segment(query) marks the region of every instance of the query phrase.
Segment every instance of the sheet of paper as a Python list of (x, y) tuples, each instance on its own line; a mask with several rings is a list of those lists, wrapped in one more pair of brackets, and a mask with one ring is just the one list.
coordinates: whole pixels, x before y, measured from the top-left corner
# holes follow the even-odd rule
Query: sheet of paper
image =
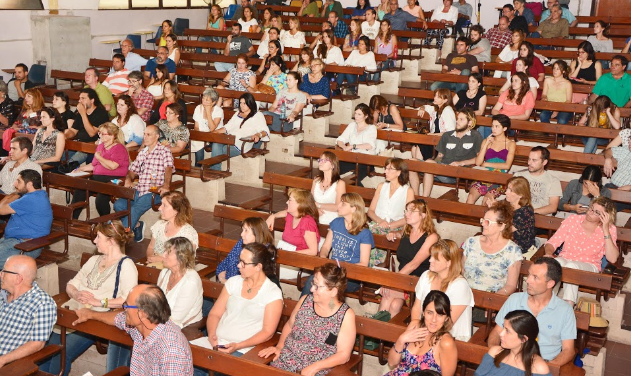
[(74, 177), (78, 177), (90, 175), (90, 173), (88, 172), (78, 171), (74, 171), (66, 174), (68, 176)]
[(295, 252), (297, 247), (281, 239), (278, 243), (277, 246), (278, 249), (281, 249), (287, 251), (291, 251)]
[(190, 341), (190, 344), (202, 347), (213, 350), (212, 346), (209, 341), (207, 336), (205, 337), (201, 337), (194, 340)]

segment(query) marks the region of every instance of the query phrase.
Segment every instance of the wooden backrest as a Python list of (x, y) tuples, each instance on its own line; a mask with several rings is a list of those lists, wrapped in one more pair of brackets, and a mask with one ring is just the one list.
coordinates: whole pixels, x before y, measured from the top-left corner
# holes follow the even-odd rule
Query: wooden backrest
[[(612, 282), (612, 275), (592, 272), (568, 268), (563, 268), (561, 281), (565, 283), (575, 284), (584, 287), (595, 289), (600, 289), (608, 292), (611, 288)], [(529, 269), (533, 263), (532, 261), (524, 260), (521, 265), (520, 274), (523, 277), (528, 277)]]
[(46, 186), (57, 186), (90, 191), (88, 192), (100, 193), (120, 198), (128, 199), (132, 200), (135, 195), (134, 189), (103, 182), (100, 182), (84, 178), (79, 178), (48, 172), (43, 172), (43, 181)]
[(235, 145), (235, 136), (233, 135), (224, 134), (208, 132), (191, 130), (190, 133), (190, 140), (197, 141), (209, 142), (214, 143), (219, 143), (227, 145)]
[(86, 153), (90, 154), (94, 154), (96, 152), (97, 146), (95, 143), (91, 142), (83, 142), (71, 140), (66, 140), (65, 143), (65, 150), (72, 151), (77, 151)]

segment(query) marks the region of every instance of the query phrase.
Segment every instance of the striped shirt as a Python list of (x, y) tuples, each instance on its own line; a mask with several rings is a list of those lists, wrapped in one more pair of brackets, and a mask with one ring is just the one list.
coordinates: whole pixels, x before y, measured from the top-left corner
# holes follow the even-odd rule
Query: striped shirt
[(103, 83), (103, 85), (107, 87), (111, 91), (114, 96), (127, 92), (129, 88), (128, 77), (130, 71), (124, 68), (123, 70), (110, 73), (107, 77)]

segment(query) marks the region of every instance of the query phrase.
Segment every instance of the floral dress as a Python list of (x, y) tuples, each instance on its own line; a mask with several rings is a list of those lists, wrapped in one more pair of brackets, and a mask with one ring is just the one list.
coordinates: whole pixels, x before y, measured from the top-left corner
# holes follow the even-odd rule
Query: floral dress
[[(504, 194), (505, 190), (504, 186), (499, 184), (495, 184), (476, 181), (471, 186), (471, 188), (475, 189), (483, 196), (489, 193), (495, 198), (499, 197), (500, 195)], [(490, 148), (486, 151), (485, 156), (485, 162), (494, 163), (505, 163), (508, 157), (509, 150), (505, 145), (505, 148), (501, 150), (497, 151)], [(485, 167), (490, 171), (506, 173), (508, 171), (505, 169), (500, 169), (489, 167)]]
[(433, 347), (423, 355), (416, 355), (409, 352), (406, 344), (400, 362), (397, 367), (383, 376), (407, 376), (413, 372), (423, 370), (433, 370), (441, 373), (441, 368), (436, 362), (434, 356), (434, 347)]
[(482, 250), (480, 243), (480, 236), (467, 238), (462, 247), (466, 258), (464, 269), (464, 276), (472, 289), (476, 289), (491, 292), (497, 292), (505, 285), (507, 280), (509, 267), (522, 260), (522, 253), (518, 245), (510, 239), (504, 248), (492, 254), (489, 254)]
[(45, 128), (43, 128), (35, 135), (36, 142), (36, 146), (34, 149), (30, 158), (32, 161), (36, 161), (49, 158), (54, 157), (56, 153), (56, 148), (57, 136), (59, 131), (55, 129), (49, 136), (44, 139)]
[[(241, 79), (248, 84), (250, 77), (257, 76), (253, 71), (249, 70), (245, 72), (239, 72), (236, 67), (229, 70), (230, 74), (229, 88), (232, 90), (246, 92), (248, 88), (241, 83)], [(238, 99), (234, 99), (234, 107), (238, 107), (238, 103), (239, 103)]]

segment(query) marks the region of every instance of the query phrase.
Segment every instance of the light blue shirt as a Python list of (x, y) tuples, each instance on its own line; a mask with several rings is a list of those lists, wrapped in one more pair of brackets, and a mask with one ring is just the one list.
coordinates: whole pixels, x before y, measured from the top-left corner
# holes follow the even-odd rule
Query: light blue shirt
[(146, 65), (147, 61), (148, 60), (139, 55), (135, 53), (130, 51), (127, 55), (125, 59), (125, 68), (129, 70), (130, 72), (133, 71), (141, 71), (141, 67)]
[[(562, 18), (566, 19), (570, 25), (571, 24), (576, 20), (576, 18), (569, 10), (569, 9), (562, 7)], [(544, 10), (541, 15), (540, 22), (543, 21), (549, 17), (551, 13), (549, 9), (548, 10)]]
[[(547, 306), (539, 312), (536, 318), (539, 325), (539, 335), (537, 341), (539, 345), (542, 358), (547, 361), (554, 359), (562, 350), (562, 340), (574, 340), (577, 338), (576, 319), (574, 312), (568, 303), (553, 294), (551, 299)], [(506, 301), (498, 313), (495, 320), (497, 325), (503, 328), (504, 320), (505, 316), (510, 312), (517, 310), (525, 310), (532, 313), (528, 305), (528, 294), (523, 292), (521, 293), (513, 293)]]

